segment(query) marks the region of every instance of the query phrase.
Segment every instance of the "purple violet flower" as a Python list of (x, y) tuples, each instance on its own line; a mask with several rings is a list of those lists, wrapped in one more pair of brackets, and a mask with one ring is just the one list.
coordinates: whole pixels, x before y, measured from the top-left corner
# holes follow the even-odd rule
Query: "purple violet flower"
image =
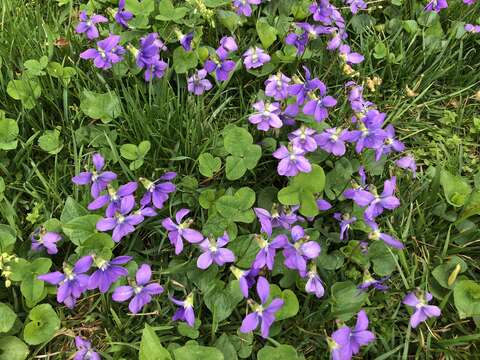
[(332, 22), (333, 11), (333, 7), (328, 0), (322, 0), (313, 2), (314, 3), (309, 6), (309, 10), (312, 15), (314, 20), (322, 23), (325, 25), (330, 25)]
[(100, 194), (107, 186), (111, 182), (117, 178), (116, 174), (110, 171), (101, 172), (104, 166), (105, 162), (103, 157), (100, 154), (96, 153), (92, 157), (92, 161), (95, 169), (91, 171), (83, 172), (72, 178), (72, 182), (77, 185), (81, 185), (92, 184), (91, 189), (91, 196), (96, 199)]
[(194, 327), (195, 321), (195, 315), (193, 307), (194, 298), (192, 293), (190, 293), (183, 302), (172, 297), (169, 299), (180, 308), (176, 310), (176, 311), (172, 318), (173, 321), (181, 320), (186, 322), (190, 327)]
[(362, 0), (346, 0), (345, 2), (348, 4), (352, 13), (353, 14), (359, 13), (358, 12), (359, 10), (363, 10), (367, 9), (367, 4)]
[(155, 64), (159, 59), (160, 51), (166, 49), (165, 45), (159, 38), (158, 33), (151, 33), (141, 38), (140, 39), (140, 48), (136, 54), (136, 63), (139, 68), (147, 68), (150, 66)]
[(258, 47), (248, 49), (243, 55), (245, 68), (247, 69), (251, 69), (260, 67), (267, 63), (271, 60), (271, 57), (262, 49)]
[(425, 11), (430, 12), (435, 12), (437, 13), (441, 11), (442, 9), (447, 8), (448, 8), (448, 4), (446, 0), (432, 0), (426, 5), (425, 10)]
[(73, 358), (73, 360), (101, 360), (101, 358), (99, 354), (95, 351), (91, 344), (91, 342), (79, 336), (75, 336), (75, 343), (77, 350)]
[(411, 292), (405, 296), (402, 302), (406, 305), (416, 309), (410, 319), (410, 324), (412, 328), (416, 328), (420, 323), (425, 321), (429, 318), (434, 317), (438, 317), (441, 315), (441, 311), (439, 307), (434, 305), (427, 305), (433, 298), (431, 293), (427, 292), (419, 296), (413, 292)]
[(125, 9), (125, 4), (126, 0), (120, 0), (119, 3), (117, 12), (116, 12), (114, 17), (116, 22), (123, 27), (127, 29), (128, 29), (128, 21), (129, 21), (133, 18), (133, 14)]
[(289, 94), (288, 89), (289, 91), (289, 84), (291, 79), (280, 72), (278, 74), (270, 76), (265, 82), (265, 94), (273, 98), (278, 101), (283, 100), (287, 98)]
[(235, 254), (229, 249), (223, 248), (229, 243), (229, 237), (226, 231), (223, 236), (218, 238), (217, 240), (211, 238), (207, 238), (200, 243), (199, 246), (203, 253), (204, 254), (200, 255), (197, 261), (197, 267), (204, 270), (211, 266), (212, 262), (222, 267), (226, 263), (231, 263), (235, 261)]
[(85, 32), (87, 39), (91, 40), (99, 37), (99, 32), (95, 24), (108, 22), (108, 19), (103, 16), (94, 14), (89, 18), (86, 12), (82, 11), (79, 16), (80, 20), (79, 24), (77, 26), (75, 31), (80, 34)]
[(332, 205), (327, 201), (323, 199), (317, 199), (316, 202), (317, 206), (320, 211), (326, 211), (332, 208)]
[(285, 38), (285, 43), (288, 45), (294, 45), (297, 50), (297, 56), (299, 56), (305, 52), (307, 46), (309, 41), (309, 37), (307, 31), (303, 31), (301, 34), (293, 33), (289, 33)]
[(348, 137), (347, 141), (352, 142), (356, 142), (356, 146), (355, 149), (357, 153), (361, 153), (364, 148), (377, 149), (382, 147), (387, 136), (386, 132), (382, 128), (386, 115), (385, 113), (382, 113), (377, 110), (368, 110), (365, 116), (361, 120), (357, 121), (358, 130), (350, 131)]
[(146, 190), (146, 191), (139, 203), (143, 206), (147, 206), (151, 204), (158, 209), (162, 209), (165, 203), (168, 199), (170, 194), (176, 191), (176, 186), (169, 180), (173, 180), (177, 174), (174, 172), (167, 172), (154, 182), (152, 182), (144, 178), (141, 178), (138, 180), (142, 183)]
[(305, 234), (304, 230), (301, 226), (297, 225), (291, 229), (291, 237), (294, 243), (287, 242), (284, 247), (283, 252), (285, 259), (284, 263), (287, 268), (290, 269), (299, 271), (300, 276), (304, 277), (306, 275), (307, 267), (307, 261), (315, 259), (320, 255), (321, 248), (317, 242), (311, 241), (309, 236)]
[(309, 161), (306, 159), (304, 150), (290, 144), (288, 148), (282, 144), (272, 155), (276, 158), (280, 160), (280, 161), (277, 167), (278, 174), (282, 176), (296, 176), (299, 172), (303, 172), (307, 173), (311, 171), (312, 167)]
[(188, 52), (191, 51), (191, 45), (194, 37), (194, 33), (193, 31), (186, 34), (182, 34), (179, 30), (176, 31), (178, 39), (181, 45), (184, 49), (184, 50)]
[(87, 207), (91, 211), (99, 209), (107, 205), (106, 213), (106, 217), (113, 217), (120, 209), (122, 198), (130, 197), (134, 203), (134, 196), (132, 195), (136, 190), (138, 186), (137, 182), (130, 182), (121, 186), (116, 190), (111, 186), (107, 185), (108, 194), (101, 195), (94, 199)]
[(320, 122), (324, 120), (328, 117), (328, 108), (333, 107), (337, 104), (337, 100), (330, 96), (326, 95), (327, 91), (327, 88), (324, 83), (320, 81), (318, 89), (321, 97), (316, 96), (315, 93), (309, 93), (310, 100), (307, 101), (303, 108), (303, 112), (305, 115), (309, 115), (313, 116), (316, 121)]
[(280, 235), (277, 235), (273, 240), (269, 241), (261, 235), (255, 235), (255, 239), (260, 249), (255, 258), (252, 264), (252, 268), (260, 270), (266, 266), (272, 272), (275, 259), (276, 251), (278, 249), (284, 248), (288, 243), (288, 238), (284, 234)]
[(384, 285), (384, 282), (390, 278), (388, 276), (377, 279), (379, 280), (374, 279), (368, 271), (366, 271), (363, 278), (363, 282), (358, 286), (358, 289), (365, 291), (366, 291), (372, 287), (373, 288), (380, 291), (384, 292), (388, 290), (388, 286)]
[(400, 206), (400, 202), (398, 198), (394, 196), (396, 185), (396, 177), (395, 176), (388, 180), (384, 181), (384, 189), (380, 195), (366, 191), (358, 191), (354, 200), (358, 205), (363, 207), (365, 203), (369, 204), (365, 211), (364, 216), (367, 220), (372, 220), (374, 219), (383, 213), (384, 209), (392, 210)]
[(338, 213), (334, 213), (333, 217), (340, 222), (340, 240), (344, 241), (342, 240), (348, 239), (348, 229), (349, 231), (351, 225), (357, 220), (355, 216), (350, 216), (348, 213), (344, 214)]
[(175, 248), (175, 254), (177, 255), (181, 253), (183, 249), (183, 239), (191, 243), (200, 243), (204, 238), (202, 234), (198, 231), (188, 227), (193, 223), (193, 219), (188, 219), (185, 221), (181, 221), (189, 214), (190, 210), (183, 208), (176, 213), (175, 218), (177, 223), (173, 222), (172, 218), (167, 218), (162, 221), (162, 225), (168, 232), (168, 236), (171, 243)]
[(355, 52), (351, 52), (351, 50), (349, 46), (345, 44), (339, 46), (339, 50), (340, 56), (344, 62), (350, 65), (354, 64), (358, 64), (364, 61), (364, 56), (360, 54)]
[(475, 33), (480, 33), (480, 25), (466, 24), (464, 27), (464, 28), (466, 32)]
[(346, 147), (345, 143), (349, 138), (349, 131), (339, 128), (331, 128), (325, 130), (321, 133), (315, 136), (316, 143), (321, 149), (336, 156), (343, 156), (346, 151)]
[(258, 275), (259, 271), (258, 269), (254, 269), (242, 270), (232, 265), (230, 269), (239, 282), (240, 288), (242, 293), (245, 298), (249, 298), (249, 289), (255, 284), (255, 280)]
[(204, 68), (209, 74), (215, 72), (216, 77), (218, 81), (222, 82), (228, 80), (230, 74), (234, 69), (236, 65), (234, 61), (226, 59), (216, 58), (214, 57), (205, 61)]
[(110, 36), (101, 41), (97, 42), (97, 49), (92, 48), (85, 51), (80, 54), (80, 58), (87, 60), (88, 59), (93, 59), (94, 66), (100, 69), (106, 70), (111, 68), (115, 64), (123, 60), (123, 56), (126, 50), (121, 46), (119, 44), (121, 38), (117, 35), (110, 35)]
[(238, 15), (243, 15), (247, 17), (250, 17), (252, 13), (252, 9), (250, 5), (257, 5), (261, 4), (262, 0), (233, 0), (232, 4)]
[(94, 262), (98, 269), (90, 275), (87, 290), (93, 290), (98, 288), (101, 293), (106, 293), (110, 288), (112, 284), (116, 282), (119, 278), (124, 277), (128, 275), (128, 270), (121, 266), (127, 263), (133, 259), (131, 256), (120, 256), (108, 261), (103, 259), (99, 257), (94, 257)]
[(257, 126), (258, 129), (262, 131), (267, 131), (271, 128), (280, 128), (284, 125), (279, 117), (281, 111), (279, 102), (270, 103), (266, 103), (262, 100), (253, 104), (253, 107), (257, 112), (249, 116), (249, 122)]
[(389, 155), (392, 151), (399, 152), (404, 151), (405, 147), (403, 143), (395, 138), (395, 128), (390, 123), (384, 130), (386, 136), (382, 145), (376, 149), (376, 161), (379, 161), (382, 155)]
[(279, 298), (273, 299), (267, 307), (266, 304), (270, 294), (270, 285), (266, 279), (262, 276), (258, 278), (256, 290), (261, 302), (260, 305), (249, 298), (248, 302), (253, 312), (249, 314), (243, 319), (240, 332), (247, 333), (256, 329), (260, 322), (261, 330), (261, 336), (264, 338), (268, 338), (269, 330), (275, 319), (275, 313), (279, 311), (284, 304), (283, 300)]
[(367, 220), (365, 220), (366, 224), (372, 229), (372, 231), (368, 236), (370, 240), (377, 240), (381, 239), (387, 245), (394, 248), (399, 249), (403, 249), (405, 246), (398, 240), (390, 235), (381, 232), (379, 228), (378, 224), (373, 221)]
[(93, 260), (92, 256), (88, 255), (81, 258), (76, 262), (73, 268), (65, 263), (64, 264), (63, 269), (64, 273), (57, 271), (40, 275), (37, 278), (50, 284), (54, 285), (58, 285), (57, 292), (57, 302), (64, 303), (67, 307), (71, 309), (75, 306), (76, 302), (87, 288), (88, 284), (89, 276), (85, 274), (91, 267)]
[(131, 212), (135, 204), (134, 196), (127, 196), (121, 199), (119, 209), (115, 211), (113, 216), (100, 219), (96, 225), (96, 229), (100, 231), (105, 232), (113, 229), (112, 238), (113, 241), (118, 243), (122, 238), (135, 231), (135, 226), (144, 221), (144, 217), (140, 215)]
[(312, 266), (310, 270), (306, 275), (308, 279), (305, 286), (305, 291), (308, 293), (314, 294), (317, 298), (322, 298), (325, 292), (322, 282), (317, 272), (316, 268), (314, 264), (312, 264)]
[(302, 66), (305, 72), (305, 81), (303, 82), (296, 76), (293, 77), (293, 84), (289, 85), (289, 95), (296, 96), (296, 105), (303, 105), (309, 93), (315, 90), (320, 89), (323, 83), (317, 78), (312, 78), (309, 70), (306, 66)]
[(190, 77), (187, 80), (187, 87), (189, 92), (194, 94), (198, 96), (198, 95), (202, 95), (205, 91), (211, 90), (212, 86), (211, 82), (207, 79), (205, 79), (208, 70), (202, 69), (196, 72)]
[(220, 41), (220, 45), (217, 49), (216, 52), (217, 54), (220, 59), (225, 59), (229, 56), (230, 52), (233, 52), (238, 50), (238, 46), (234, 38), (230, 36), (224, 36)]
[(317, 143), (314, 136), (316, 134), (315, 130), (305, 127), (303, 124), (300, 128), (294, 131), (287, 136), (293, 146), (301, 149), (305, 152), (314, 152), (317, 148)]
[(329, 341), (329, 346), (332, 352), (332, 359), (337, 360), (350, 360), (352, 356), (359, 353), (360, 347), (369, 344), (375, 340), (375, 336), (372, 332), (368, 330), (369, 321), (365, 311), (361, 309), (357, 316), (357, 321), (355, 326), (352, 330), (349, 326), (344, 326), (332, 333), (331, 339)]
[(49, 255), (57, 254), (58, 250), (56, 244), (56, 243), (62, 239), (61, 235), (55, 232), (49, 232), (43, 227), (35, 229), (35, 230), (30, 237), (32, 243), (31, 246), (31, 251), (38, 252), (45, 249)]
[(408, 169), (412, 171), (413, 175), (413, 177), (416, 177), (416, 163), (414, 157), (410, 155), (406, 155), (408, 156), (405, 156), (396, 161), (395, 164), (399, 167), (403, 169)]
[(152, 296), (161, 294), (164, 290), (162, 286), (158, 283), (153, 283), (147, 284), (151, 281), (152, 274), (150, 266), (147, 264), (143, 264), (138, 269), (136, 273), (136, 281), (130, 286), (120, 286), (115, 289), (112, 295), (112, 300), (119, 302), (123, 302), (132, 298), (129, 304), (129, 309), (131, 313), (136, 314), (147, 304), (152, 301)]

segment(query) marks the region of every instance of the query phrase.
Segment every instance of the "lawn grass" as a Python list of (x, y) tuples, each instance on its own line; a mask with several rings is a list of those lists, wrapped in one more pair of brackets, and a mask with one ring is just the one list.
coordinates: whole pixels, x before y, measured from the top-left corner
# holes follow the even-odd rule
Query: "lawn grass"
[[(216, 150), (220, 145), (222, 128), (228, 124), (245, 124), (259, 83), (254, 77), (248, 81), (234, 77), (228, 87), (215, 88), (207, 97), (192, 98), (184, 91), (185, 80), (173, 76), (149, 85), (138, 75), (118, 77), (100, 73), (77, 58), (84, 45), (73, 33), (74, 11), (68, 6), (59, 7), (54, 1), (31, 1), (10, 0), (0, 3), (0, 109), (19, 124), (20, 132), (18, 150), (0, 153), (0, 173), (7, 185), (6, 196), (0, 203), (0, 221), (17, 229), (23, 241), (20, 246), (24, 250), (29, 248), (28, 237), (34, 226), (60, 214), (66, 198), (72, 196), (85, 205), (83, 193), (71, 185), (71, 177), (80, 171), (94, 150), (100, 150), (131, 180), (144, 176), (153, 179), (163, 169), (176, 170), (182, 177), (191, 176), (200, 179), (197, 160), (200, 153)], [(460, 320), (451, 298), (454, 294), (449, 290), (440, 306), (443, 314), (434, 326), (412, 330), (408, 325), (408, 316), (400, 300), (406, 291), (432, 283), (432, 270), (452, 255), (460, 256), (468, 265), (469, 270), (462, 276), (479, 281), (479, 248), (477, 227), (465, 230), (440, 211), (445, 199), (435, 169), (445, 168), (472, 181), (479, 168), (478, 147), (480, 131), (474, 123), (474, 117), (480, 118), (480, 100), (474, 96), (480, 89), (480, 37), (457, 38), (452, 30), (436, 49), (425, 44), (428, 33), (407, 37), (402, 29), (386, 31), (384, 7), (373, 7), (370, 15), (377, 19), (377, 25), (353, 36), (352, 42), (366, 58), (360, 69), (363, 78), (379, 76), (384, 82), (367, 96), (389, 115), (389, 119), (421, 166), (416, 180), (406, 175), (398, 177), (398, 194), (403, 206), (387, 219), (392, 231), (408, 248), (398, 256), (397, 269), (390, 281), (389, 301), (372, 301), (366, 306), (375, 306), (380, 318), (372, 319), (378, 339), (370, 348), (368, 359), (475, 359), (480, 351), (480, 333), (471, 318)], [(38, 347), (30, 356), (54, 354), (51, 359), (64, 358), (61, 353), (72, 349), (72, 328), (83, 328), (83, 333), (91, 336), (107, 359), (133, 359), (138, 349), (138, 343), (145, 322), (152, 324), (163, 344), (181, 340), (169, 319), (174, 307), (166, 301), (156, 299), (154, 316), (129, 316), (122, 314), (107, 296), (96, 294), (83, 299), (73, 314), (58, 306), (64, 332), (48, 345)], [(326, 351), (324, 319), (333, 320), (328, 304), (300, 294), (300, 310), (298, 316), (284, 322), (282, 332), (265, 344), (291, 343), (308, 359), (324, 359), (319, 354)], [(48, 74), (40, 79), (42, 94), (33, 110), (28, 110), (6, 93), (7, 84), (18, 77), (26, 60), (44, 56), (77, 69), (78, 73), (67, 87)], [(169, 273), (170, 254), (163, 246), (165, 233), (157, 217), (131, 237), (127, 249), (136, 250), (164, 273)], [(101, 124), (86, 117), (79, 109), (81, 95), (84, 89), (101, 93), (115, 91), (121, 99), (122, 115), (108, 124)], [(127, 143), (137, 144), (144, 140), (151, 141), (152, 147), (141, 170), (132, 171), (119, 153), (119, 145)], [(37, 141), (43, 131), (60, 129), (64, 149), (56, 155), (48, 155), (39, 148)], [(242, 185), (260, 189), (271, 184), (271, 160), (267, 160), (242, 181)], [(344, 76), (329, 69), (329, 59), (325, 58), (315, 65), (318, 74), (324, 73), (332, 91), (340, 91)], [(15, 298), (15, 311), (22, 317), (27, 313), (17, 288), (0, 291), (0, 302)], [(181, 196), (173, 206), (194, 201), (200, 192), (191, 189), (189, 181), (184, 180), (179, 187)], [(458, 6), (448, 13), (451, 18), (460, 21), (471, 18), (478, 5), (470, 9)], [(222, 332), (235, 333), (244, 309), (238, 309), (222, 327)], [(407, 20), (416, 17), (413, 1), (407, 1), (398, 10), (397, 18)], [(374, 48), (381, 41), (395, 57), (394, 61), (376, 58)], [(209, 342), (216, 337), (209, 323), (204, 323), (201, 336)], [(82, 138), (79, 128), (87, 131), (95, 126), (95, 136)], [(62, 48), (53, 44), (59, 37), (68, 39), (69, 44)], [(186, 268), (172, 279), (191, 275)], [(413, 97), (407, 87), (417, 94)]]

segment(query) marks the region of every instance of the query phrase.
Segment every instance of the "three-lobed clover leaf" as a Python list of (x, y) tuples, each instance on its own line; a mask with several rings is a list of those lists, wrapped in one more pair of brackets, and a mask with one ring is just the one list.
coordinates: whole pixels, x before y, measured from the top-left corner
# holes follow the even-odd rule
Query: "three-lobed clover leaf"
[(209, 153), (202, 153), (199, 157), (198, 162), (199, 160), (199, 170), (202, 175), (207, 177), (209, 178), (211, 177), (220, 170), (221, 166), (221, 160), (219, 157), (215, 157)]
[(251, 223), (254, 219), (254, 214), (251, 208), (255, 201), (256, 196), (254, 191), (246, 186), (236, 191), (235, 195), (222, 195), (215, 203), (216, 208), (220, 215), (230, 222), (234, 222)]
[(231, 126), (226, 129), (224, 133), (224, 146), (226, 150), (230, 155), (226, 159), (226, 176), (228, 180), (236, 180), (240, 178), (245, 174), (247, 170), (251, 170), (255, 168), (262, 154), (261, 148), (259, 145), (253, 144), (253, 139), (249, 132), (246, 129), (235, 126)]
[(141, 167), (144, 163), (144, 159), (151, 147), (151, 143), (148, 141), (142, 141), (138, 146), (133, 144), (125, 144), (120, 147), (120, 153), (122, 157), (133, 162), (129, 163), (129, 167), (132, 171), (137, 169)]
[(322, 192), (325, 185), (325, 174), (322, 168), (318, 165), (313, 164), (311, 172), (307, 173), (300, 173), (292, 178), (290, 185), (279, 191), (278, 196), (280, 203), (287, 205), (300, 205), (300, 212), (302, 215), (311, 217), (316, 216), (319, 212), (316, 202), (316, 198), (315, 194)]
[(36, 104), (36, 100), (41, 96), (42, 90), (40, 85), (38, 81), (34, 78), (30, 79), (26, 78), (27, 79), (12, 80), (8, 83), (7, 88), (7, 92), (9, 96), (16, 100), (20, 100), (25, 109), (32, 109)]
[(60, 132), (58, 128), (53, 130), (48, 130), (39, 138), (38, 143), (41, 149), (52, 155), (58, 154), (63, 148), (63, 141), (60, 137)]

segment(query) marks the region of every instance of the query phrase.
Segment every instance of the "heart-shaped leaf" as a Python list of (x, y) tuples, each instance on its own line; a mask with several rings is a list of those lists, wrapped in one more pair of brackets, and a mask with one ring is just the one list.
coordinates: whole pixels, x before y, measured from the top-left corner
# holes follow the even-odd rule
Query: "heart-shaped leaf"
[(265, 48), (267, 48), (271, 46), (275, 41), (277, 37), (277, 32), (276, 28), (268, 24), (267, 18), (260, 18), (256, 23), (256, 29), (262, 44)]
[(24, 338), (27, 343), (31, 345), (37, 345), (48, 341), (53, 338), (54, 334), (60, 327), (60, 321), (56, 313), (53, 309), (50, 304), (41, 304), (32, 309), (29, 314), (29, 318), (31, 321), (27, 323), (24, 329)]
[(295, 294), (292, 290), (288, 289), (282, 291), (277, 285), (271, 283), (270, 288), (270, 294), (269, 301), (270, 301), (276, 298), (281, 298), (284, 302), (283, 306), (280, 309), (276, 314), (276, 320), (283, 320), (294, 316), (298, 313), (299, 309), (299, 303), (297, 298)]
[(27, 345), (22, 341), (16, 337), (12, 336), (8, 336), (0, 338), (0, 360), (22, 360), (26, 359), (29, 353), (29, 349)]
[(199, 170), (202, 175), (207, 177), (211, 177), (220, 170), (221, 166), (221, 159), (218, 157), (214, 157), (209, 153), (202, 153), (199, 157)]
[(11, 309), (11, 307), (6, 304), (2, 303), (0, 303), (0, 333), (5, 333), (9, 331), (13, 326), (17, 317), (16, 313)]
[(80, 108), (84, 114), (93, 119), (100, 119), (103, 123), (107, 123), (111, 121), (120, 116), (121, 112), (120, 100), (119, 99), (115, 92), (112, 91), (108, 93), (96, 93), (88, 90), (84, 90), (81, 99)]
[(454, 289), (454, 302), (460, 317), (462, 319), (473, 316), (480, 316), (480, 284), (472, 280), (462, 280), (457, 283)]
[(247, 187), (243, 187), (237, 191), (234, 195), (225, 195), (219, 198), (215, 203), (217, 209), (221, 216), (230, 221), (236, 222), (251, 223), (254, 219), (254, 214), (251, 208), (255, 201), (255, 192), (251, 189)]
[(63, 231), (70, 239), (76, 246), (81, 245), (84, 241), (97, 232), (96, 227), (97, 222), (101, 219), (101, 216), (92, 214), (90, 215), (86, 215), (79, 217), (73, 219), (63, 225)]
[(258, 360), (284, 360), (286, 359), (291, 360), (295, 360), (299, 359), (297, 352), (292, 346), (288, 345), (280, 345), (276, 347), (266, 346), (259, 350), (257, 357)]

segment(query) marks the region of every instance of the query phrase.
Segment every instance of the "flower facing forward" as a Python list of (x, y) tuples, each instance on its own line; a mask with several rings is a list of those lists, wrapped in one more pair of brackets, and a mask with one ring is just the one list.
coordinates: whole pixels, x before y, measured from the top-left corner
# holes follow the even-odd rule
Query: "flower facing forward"
[(310, 163), (305, 156), (305, 152), (303, 149), (289, 143), (288, 149), (286, 146), (282, 145), (271, 155), (280, 160), (277, 167), (277, 171), (279, 175), (286, 176), (296, 176), (299, 172), (303, 172), (307, 173), (311, 171), (312, 167)]
[(100, 360), (101, 358), (99, 354), (95, 351), (94, 350), (91, 344), (91, 342), (79, 336), (75, 336), (75, 343), (77, 350), (73, 358), (73, 360)]
[(50, 232), (46, 230), (46, 229), (42, 227), (35, 230), (30, 237), (31, 241), (31, 249), (36, 252), (40, 251), (44, 249), (46, 250), (48, 254), (52, 255), (57, 253), (58, 251), (56, 243), (62, 239), (61, 235), (55, 232)]
[(304, 277), (307, 269), (307, 261), (315, 259), (320, 255), (321, 248), (317, 242), (311, 241), (309, 237), (301, 226), (297, 225), (292, 228), (291, 233), (292, 243), (287, 242), (284, 247), (283, 254), (285, 258), (285, 262), (284, 263), (287, 268), (294, 270), (298, 270), (301, 276)]
[(164, 290), (162, 286), (158, 283), (153, 283), (147, 284), (151, 281), (152, 274), (150, 266), (145, 263), (138, 268), (136, 275), (136, 280), (130, 287), (129, 285), (117, 287), (112, 295), (112, 299), (117, 302), (123, 302), (132, 298), (129, 304), (129, 309), (131, 313), (136, 314), (147, 304), (151, 301), (153, 296), (161, 294)]
[(100, 154), (96, 153), (92, 156), (92, 161), (94, 166), (94, 170), (83, 172), (72, 178), (72, 182), (77, 185), (84, 185), (91, 184), (91, 194), (93, 198), (97, 198), (104, 189), (107, 188), (108, 184), (117, 178), (116, 174), (110, 171), (101, 171), (104, 167), (105, 163), (104, 159)]
[(168, 200), (170, 194), (176, 191), (176, 187), (171, 181), (178, 175), (174, 172), (167, 172), (154, 182), (148, 180), (143, 178), (140, 179), (140, 182), (145, 186), (146, 192), (140, 201), (141, 206), (147, 206), (151, 204), (157, 209), (161, 209), (164, 207), (164, 203)]
[(94, 64), (97, 68), (105, 70), (110, 69), (113, 65), (122, 61), (125, 53), (125, 49), (121, 46), (119, 44), (121, 38), (117, 35), (110, 35), (110, 36), (101, 41), (97, 42), (97, 49), (92, 48), (85, 51), (80, 54), (80, 58), (85, 59), (83, 60), (93, 59)]
[(266, 279), (262, 276), (258, 278), (257, 285), (257, 293), (260, 299), (261, 303), (259, 304), (249, 299), (249, 304), (253, 311), (244, 318), (240, 330), (243, 333), (247, 333), (256, 329), (260, 323), (261, 335), (263, 338), (267, 338), (269, 334), (269, 330), (275, 319), (275, 315), (281, 308), (284, 304), (283, 300), (279, 298), (273, 299), (267, 307), (266, 304), (270, 294), (270, 285)]
[(176, 223), (170, 218), (165, 219), (162, 221), (162, 225), (168, 232), (168, 236), (171, 243), (175, 248), (175, 254), (177, 255), (181, 253), (183, 249), (183, 239), (190, 243), (200, 243), (204, 238), (202, 234), (199, 231), (189, 228), (193, 221), (192, 219), (183, 220), (190, 212), (190, 210), (185, 208), (178, 211), (175, 216)]
[(416, 328), (420, 323), (425, 321), (429, 318), (434, 317), (438, 317), (442, 314), (440, 308), (434, 305), (427, 305), (432, 299), (432, 293), (427, 292), (418, 296), (413, 291), (405, 296), (402, 303), (415, 309), (415, 311), (412, 315), (410, 319), (410, 324), (412, 328)]
[(120, 256), (108, 261), (103, 259), (99, 257), (94, 257), (94, 262), (98, 269), (90, 275), (88, 286), (88, 290), (93, 290), (98, 288), (101, 293), (106, 293), (114, 282), (116, 282), (119, 278), (124, 277), (128, 275), (128, 270), (121, 266), (127, 263), (132, 260), (132, 256)]
[(85, 11), (82, 11), (79, 16), (80, 20), (79, 24), (77, 26), (75, 31), (80, 34), (85, 33), (86, 37), (90, 40), (94, 39), (99, 37), (99, 32), (95, 24), (108, 22), (108, 19), (103, 16), (94, 14), (90, 18)]
[(235, 261), (235, 254), (231, 250), (224, 248), (229, 242), (229, 237), (226, 231), (224, 235), (215, 240), (214, 238), (207, 238), (198, 245), (203, 253), (199, 257), (197, 261), (197, 267), (201, 269), (206, 269), (214, 263), (222, 267), (226, 263), (231, 263)]
[(271, 57), (262, 49), (258, 47), (254, 47), (256, 48), (251, 48), (246, 51), (243, 55), (243, 59), (245, 67), (248, 69), (252, 69), (260, 67), (267, 63), (271, 60)]

